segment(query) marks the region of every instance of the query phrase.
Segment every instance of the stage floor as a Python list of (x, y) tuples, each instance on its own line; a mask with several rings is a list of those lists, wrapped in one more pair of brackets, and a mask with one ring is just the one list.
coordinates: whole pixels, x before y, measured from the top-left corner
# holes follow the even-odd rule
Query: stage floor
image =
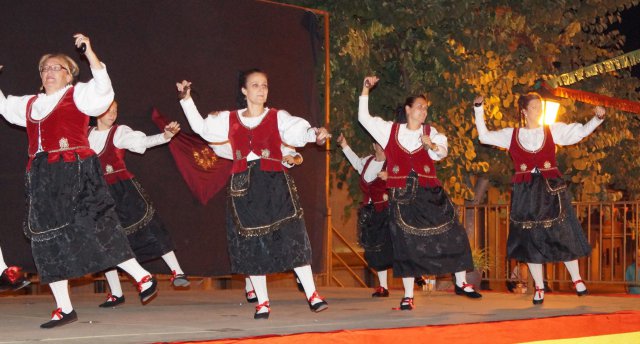
[(533, 307), (530, 294), (519, 295), (497, 292), (486, 292), (481, 300), (473, 300), (447, 292), (433, 292), (429, 294), (416, 290), (415, 299), (416, 308), (412, 311), (397, 311), (391, 309), (398, 306), (402, 295), (401, 290), (391, 290), (391, 297), (374, 299), (370, 297), (371, 290), (357, 288), (321, 288), (321, 293), (329, 303), (329, 309), (317, 314), (310, 311), (303, 294), (291, 287), (270, 289), (272, 312), (269, 320), (253, 320), (254, 304), (245, 303), (243, 290), (188, 290), (184, 291), (162, 290), (154, 301), (144, 307), (140, 304), (136, 294), (128, 292), (126, 303), (114, 309), (102, 309), (96, 306), (103, 301), (103, 295), (85, 293), (71, 296), (79, 317), (78, 321), (56, 329), (44, 330), (38, 326), (48, 320), (48, 315), (55, 306), (51, 295), (0, 295), (0, 343), (52, 342), (77, 343), (143, 343), (217, 339), (306, 332), (321, 332), (354, 329), (390, 328), (485, 322), (551, 317), (568, 315), (612, 313), (623, 310), (640, 310), (640, 297), (593, 295), (579, 298), (574, 294), (548, 293), (544, 305)]

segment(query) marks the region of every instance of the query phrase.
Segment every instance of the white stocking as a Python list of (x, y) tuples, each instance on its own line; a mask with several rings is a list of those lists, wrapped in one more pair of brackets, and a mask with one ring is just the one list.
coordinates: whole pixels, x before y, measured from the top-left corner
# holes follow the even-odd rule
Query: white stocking
[[(50, 283), (49, 286), (52, 292), (57, 305), (57, 308), (61, 308), (63, 313), (67, 314), (70, 313), (73, 309), (70, 299), (68, 287), (68, 280), (63, 280)], [(55, 317), (52, 317), (52, 320), (59, 320)]]
[(107, 271), (105, 274), (111, 293), (112, 296), (119, 297), (123, 296), (123, 292), (121, 286), (121, 285), (118, 274), (117, 269), (112, 269), (114, 270)]

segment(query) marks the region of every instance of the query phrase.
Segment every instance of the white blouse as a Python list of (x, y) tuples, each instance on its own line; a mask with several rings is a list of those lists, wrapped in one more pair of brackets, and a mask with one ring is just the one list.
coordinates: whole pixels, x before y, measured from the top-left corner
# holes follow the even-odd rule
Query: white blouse
[[(171, 141), (164, 138), (164, 133), (148, 136), (144, 133), (140, 131), (135, 131), (125, 125), (119, 125), (114, 134), (113, 139), (113, 143), (115, 147), (128, 150), (137, 153), (142, 154), (149, 148), (166, 143)], [(99, 154), (104, 149), (109, 130), (97, 130), (97, 128), (90, 132), (89, 137), (90, 146), (93, 151)]]
[[(208, 142), (213, 143), (221, 143), (228, 141), (229, 129), (229, 119), (230, 111), (223, 111), (213, 115), (208, 115), (204, 120), (191, 98), (188, 99), (182, 99), (180, 103), (191, 127), (193, 131), (199, 135)], [(281, 137), (285, 144), (295, 147), (303, 147), (309, 142), (315, 142), (316, 136), (309, 123), (304, 119), (290, 115), (286, 110), (278, 110), (277, 115), (277, 126)], [(238, 110), (239, 118), (243, 125), (252, 128), (259, 125), (266, 115), (269, 109), (265, 108), (264, 112), (260, 116), (252, 117), (241, 116), (247, 109)], [(251, 151), (246, 159), (250, 162), (261, 158)], [(223, 158), (232, 159), (224, 154), (220, 154), (216, 151), (215, 144), (210, 145), (218, 155)], [(222, 150), (224, 145), (216, 149)]]
[[(355, 152), (348, 146), (343, 148), (343, 152), (351, 164), (358, 173), (361, 174), (366, 162), (372, 155), (367, 156), (363, 158), (359, 158)], [(368, 183), (369, 183), (376, 179), (379, 172), (381, 171), (385, 161), (378, 161), (374, 158), (369, 164), (369, 165), (362, 178)]]
[[(590, 121), (585, 124), (575, 123), (567, 124), (559, 122), (555, 123), (549, 125), (555, 144), (563, 146), (577, 143), (590, 134), (604, 121), (594, 116)], [(509, 149), (514, 128), (505, 128), (495, 131), (488, 131), (484, 118), (484, 108), (480, 106), (474, 108), (476, 124), (480, 142), (484, 144), (492, 145), (507, 149)], [(531, 151), (536, 151), (542, 146), (544, 139), (544, 135), (543, 126), (534, 129), (520, 128), (518, 136), (518, 140), (525, 149)]]
[[(79, 110), (85, 114), (91, 116), (98, 116), (104, 113), (108, 109), (112, 102), (114, 97), (114, 93), (110, 79), (104, 64), (102, 69), (91, 69), (93, 79), (86, 83), (77, 83), (75, 87), (73, 99)], [(0, 113), (9, 122), (19, 126), (26, 127), (26, 117), (27, 103), (34, 95), (18, 96), (10, 96), (6, 97), (0, 90)], [(56, 106), (67, 90), (67, 89), (72, 86), (68, 85), (52, 94), (48, 95), (44, 93), (37, 94), (37, 99), (33, 103), (31, 116), (37, 121), (47, 116)]]
[[(368, 96), (360, 96), (359, 101), (358, 120), (380, 145), (385, 148), (391, 135), (392, 126), (394, 122), (385, 120), (380, 117), (374, 117), (370, 115), (368, 107)], [(423, 134), (423, 129), (411, 130), (407, 128), (406, 124), (401, 124), (398, 131), (398, 141), (400, 145), (409, 151), (413, 151), (423, 146), (421, 138)], [(428, 148), (428, 154), (432, 160), (439, 161), (448, 155), (448, 144), (446, 136), (440, 133), (432, 126), (429, 136), (432, 142), (438, 145), (438, 150), (434, 151)]]

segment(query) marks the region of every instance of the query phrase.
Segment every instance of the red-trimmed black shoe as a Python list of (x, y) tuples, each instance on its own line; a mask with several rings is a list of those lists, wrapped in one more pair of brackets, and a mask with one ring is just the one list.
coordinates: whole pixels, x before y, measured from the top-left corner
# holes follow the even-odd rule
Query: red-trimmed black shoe
[[(151, 300), (155, 296), (156, 296), (158, 292), (157, 287), (157, 280), (153, 277), (151, 275), (147, 275), (137, 282), (137, 288), (139, 292), (140, 299), (143, 304), (145, 304)], [(142, 285), (147, 282), (151, 282), (151, 286), (144, 290), (143, 289)]]
[[(270, 314), (270, 304), (268, 300), (256, 306), (256, 311), (254, 315), (254, 319), (258, 320), (259, 319), (268, 319)], [(267, 307), (267, 311), (266, 312), (258, 313), (263, 307)]]
[(60, 307), (52, 312), (52, 318), (58, 318), (55, 320), (51, 320), (47, 322), (40, 325), (41, 328), (47, 329), (61, 326), (77, 321), (77, 314), (74, 309), (69, 313), (63, 313)]
[[(455, 286), (455, 294), (458, 295), (463, 295), (473, 299), (477, 299), (482, 297), (482, 295), (476, 291), (475, 292), (475, 288), (473, 284), (463, 283), (462, 287), (458, 287), (456, 283)], [(473, 289), (473, 290), (468, 292), (468, 291), (463, 290), (468, 287), (469, 287)]]
[(258, 301), (257, 295), (256, 294), (254, 290), (252, 290), (247, 292), (246, 293), (246, 299), (248, 303), (257, 303)]
[[(325, 298), (320, 297), (316, 290), (308, 300), (309, 306), (311, 311), (318, 313), (328, 309), (328, 303), (323, 299)], [(315, 300), (315, 303), (311, 303), (314, 302)]]
[(186, 274), (177, 274), (175, 270), (172, 270), (172, 276), (170, 280), (174, 287), (179, 288), (185, 288), (190, 286), (190, 282)]
[(381, 286), (378, 286), (374, 291), (371, 296), (374, 297), (389, 297), (389, 290)]
[[(534, 297), (532, 301), (533, 304), (535, 305), (539, 305), (543, 304), (544, 300), (544, 288), (540, 288), (536, 286), (535, 288)], [(536, 298), (536, 294), (538, 298), (537, 300)]]
[(412, 310), (415, 308), (414, 303), (414, 298), (404, 297), (401, 301), (399, 309), (402, 310)]
[(20, 268), (15, 266), (12, 266), (5, 269), (0, 276), (0, 291), (4, 291), (9, 290), (15, 291), (25, 287), (29, 285), (30, 281), (26, 280)]
[(121, 297), (113, 296), (110, 292), (107, 296), (107, 297), (106, 301), (99, 305), (99, 307), (104, 308), (108, 308), (115, 307), (125, 302), (125, 298), (124, 295), (120, 296)]
[(418, 287), (422, 287), (426, 285), (426, 279), (422, 276), (417, 276), (419, 277), (415, 277), (414, 281), (415, 283)]
[[(574, 287), (575, 288), (576, 288), (576, 291), (577, 296), (584, 296), (588, 294), (588, 290), (586, 289), (586, 285), (583, 280), (575, 280), (577, 281), (573, 281)], [(578, 284), (581, 283), (585, 286), (585, 290), (582, 291), (578, 291), (576, 287), (577, 287), (577, 283)]]

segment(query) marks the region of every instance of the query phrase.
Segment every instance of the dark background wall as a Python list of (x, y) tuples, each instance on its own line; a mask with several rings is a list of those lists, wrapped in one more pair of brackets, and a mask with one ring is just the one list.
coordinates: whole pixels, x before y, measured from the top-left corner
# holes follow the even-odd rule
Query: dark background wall
[[(239, 70), (257, 67), (269, 73), (269, 105), (305, 118), (314, 126), (321, 126), (323, 116), (318, 102), (313, 35), (306, 28), (311, 14), (302, 10), (277, 5), (245, 0), (142, 0), (132, 1), (118, 0), (16, 1), (0, 0), (0, 65), (6, 66), (0, 74), (0, 89), (7, 95), (34, 94), (40, 86), (37, 64), (40, 57), (46, 52), (64, 52), (78, 60), (81, 56), (74, 50), (72, 34), (80, 31), (89, 37), (98, 56), (107, 66), (119, 104), (119, 122), (152, 135), (159, 132), (150, 119), (151, 108), (156, 106), (168, 119), (180, 121), (184, 132), (191, 132), (176, 97), (175, 82), (185, 79), (193, 81), (194, 99), (201, 112), (235, 108)], [(221, 191), (204, 207), (190, 193), (175, 166), (167, 146), (150, 149), (144, 156), (129, 153), (126, 163), (152, 198), (160, 215), (173, 235), (179, 260), (188, 274), (217, 275), (230, 273), (224, 224), (226, 190)], [(23, 265), (27, 271), (35, 271), (29, 245), (22, 233), (25, 205), (23, 176), (27, 157), (27, 138), (24, 129), (12, 126), (5, 122), (0, 125), (0, 145), (3, 153), (0, 162), (0, 243), (7, 263)], [(305, 218), (313, 250), (315, 271), (322, 269), (325, 224), (324, 153), (313, 144), (301, 150), (305, 164), (292, 170), (305, 212)], [(87, 81), (91, 76), (87, 61), (80, 61), (80, 81)], [(156, 262), (146, 266), (158, 272), (169, 272), (164, 264)]]

